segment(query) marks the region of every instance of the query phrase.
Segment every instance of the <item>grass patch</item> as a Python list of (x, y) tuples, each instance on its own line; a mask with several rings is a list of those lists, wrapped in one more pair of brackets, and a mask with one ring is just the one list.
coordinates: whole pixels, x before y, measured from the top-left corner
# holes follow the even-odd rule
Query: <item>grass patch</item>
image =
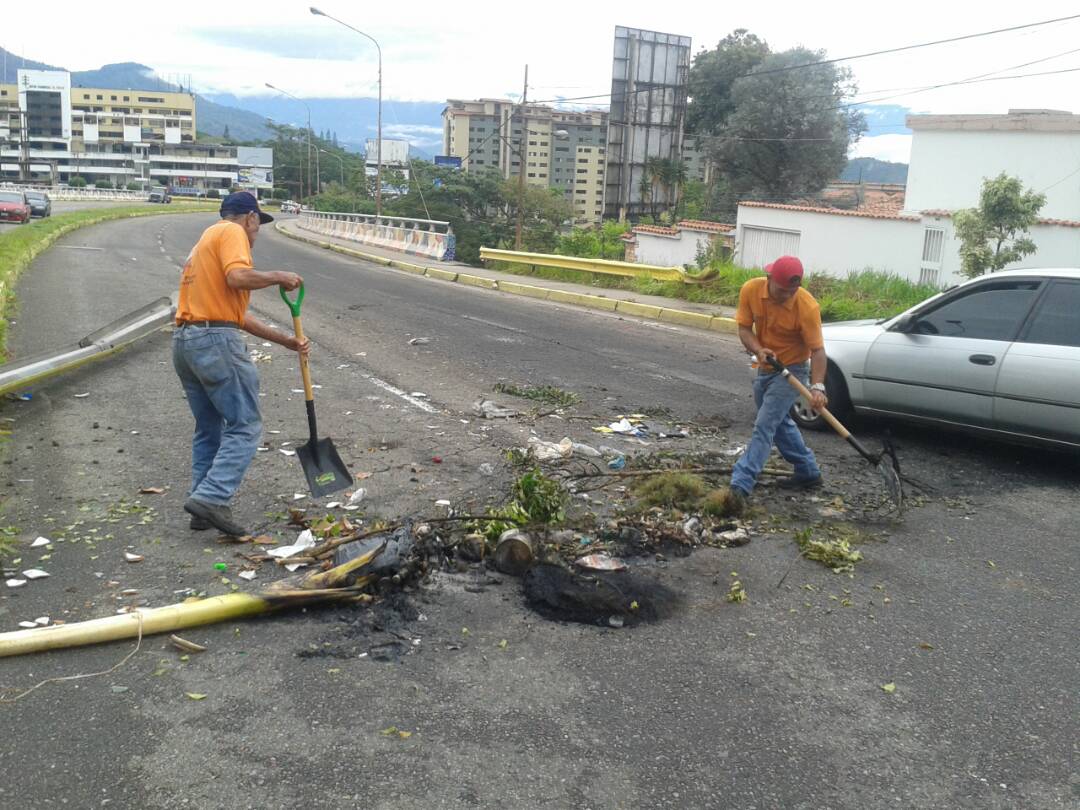
[(13, 299), (12, 290), (15, 281), (19, 275), (33, 260), (62, 236), (76, 229), (112, 220), (164, 214), (217, 211), (217, 206), (199, 205), (185, 205), (178, 209), (167, 206), (155, 208), (136, 206), (120, 206), (78, 211), (60, 214), (11, 229), (0, 235), (0, 325), (0, 351), (6, 352), (6, 309)]
[(684, 512), (690, 512), (699, 507), (709, 490), (708, 486), (700, 476), (688, 473), (663, 473), (653, 476), (648, 476), (634, 485), (633, 490), (641, 506), (677, 509)]
[(575, 404), (580, 400), (577, 395), (550, 385), (538, 386), (518, 386), (508, 383), (499, 382), (492, 388), (495, 392), (514, 396), (560, 407), (567, 407)]
[(18, 549), (17, 540), (18, 528), (13, 526), (8, 526), (0, 528), (0, 558), (14, 556)]
[[(940, 291), (932, 285), (919, 285), (890, 273), (865, 270), (841, 279), (821, 274), (808, 274), (804, 285), (819, 302), (824, 322), (858, 319), (879, 319), (894, 316)], [(763, 275), (760, 270), (736, 267), (730, 264), (716, 265), (717, 276), (693, 285), (677, 281), (662, 281), (647, 277), (630, 278), (554, 268), (535, 267), (519, 264), (499, 263), (491, 265), (504, 272), (587, 285), (595, 288), (631, 290), (643, 294), (701, 303), (733, 307), (737, 306), (740, 287), (749, 279)]]
[(732, 494), (729, 487), (721, 487), (707, 494), (702, 504), (702, 512), (707, 515), (715, 517), (738, 517), (743, 513), (745, 503), (741, 503)]

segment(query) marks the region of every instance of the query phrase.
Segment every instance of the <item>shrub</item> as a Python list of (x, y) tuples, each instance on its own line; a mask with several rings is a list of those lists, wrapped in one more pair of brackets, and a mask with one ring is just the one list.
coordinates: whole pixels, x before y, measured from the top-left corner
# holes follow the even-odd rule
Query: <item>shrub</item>
[(86, 179), (80, 176), (72, 176), (68, 182), (68, 186), (74, 188), (83, 188), (87, 186), (87, 182)]
[(107, 180), (99, 180), (94, 183), (94, 187), (98, 189), (108, 190), (113, 188), (112, 182)]
[(272, 192), (272, 198), (276, 200), (287, 200), (289, 196), (288, 190), (283, 188), (275, 188)]
[(130, 191), (138, 191), (142, 190), (142, 184), (137, 182), (130, 182), (126, 184), (126, 189)]
[(206, 197), (212, 199), (218, 199), (220, 195), (219, 194), (219, 190), (211, 188), (207, 192)]

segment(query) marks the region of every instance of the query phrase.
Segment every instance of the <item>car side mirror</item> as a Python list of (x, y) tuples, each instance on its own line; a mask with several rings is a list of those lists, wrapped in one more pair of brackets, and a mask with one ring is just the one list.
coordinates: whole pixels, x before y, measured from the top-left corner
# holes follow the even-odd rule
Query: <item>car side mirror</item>
[(913, 313), (907, 313), (893, 324), (892, 331), (907, 334), (912, 332), (917, 319)]

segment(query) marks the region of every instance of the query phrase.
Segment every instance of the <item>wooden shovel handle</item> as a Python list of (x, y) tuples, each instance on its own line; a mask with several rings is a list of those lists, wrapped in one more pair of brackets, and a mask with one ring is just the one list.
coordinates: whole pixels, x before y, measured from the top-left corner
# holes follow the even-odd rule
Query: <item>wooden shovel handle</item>
[[(304, 354), (300, 352), (300, 366), (303, 382), (306, 401), (313, 402), (313, 389), (310, 376), (308, 357)], [(304, 335), (299, 315), (293, 315), (293, 321), (294, 331), (298, 341), (302, 343), (304, 340)]]
[[(818, 411), (828, 424), (844, 439), (849, 439), (850, 433), (831, 413), (827, 408), (821, 407)], [(788, 381), (811, 406), (812, 404), (812, 396), (810, 391), (793, 375), (785, 369), (784, 375)]]

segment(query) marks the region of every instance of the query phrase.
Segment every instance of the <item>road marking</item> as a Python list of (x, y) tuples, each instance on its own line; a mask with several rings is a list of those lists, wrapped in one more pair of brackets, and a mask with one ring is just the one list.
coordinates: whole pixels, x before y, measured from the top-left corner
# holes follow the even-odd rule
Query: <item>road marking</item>
[(364, 372), (360, 372), (361, 376), (371, 382), (378, 387), (397, 396), (421, 410), (428, 413), (438, 413), (439, 411), (428, 403), (422, 401), (411, 396), (405, 392), (373, 375)]
[(531, 334), (527, 330), (476, 317), (467, 315), (462, 315), (461, 317), (466, 320), (472, 321), (496, 328), (520, 334), (528, 335)]
[(82, 246), (72, 245), (60, 245), (56, 246), (64, 249), (80, 250), (101, 251), (105, 249), (101, 247)]

